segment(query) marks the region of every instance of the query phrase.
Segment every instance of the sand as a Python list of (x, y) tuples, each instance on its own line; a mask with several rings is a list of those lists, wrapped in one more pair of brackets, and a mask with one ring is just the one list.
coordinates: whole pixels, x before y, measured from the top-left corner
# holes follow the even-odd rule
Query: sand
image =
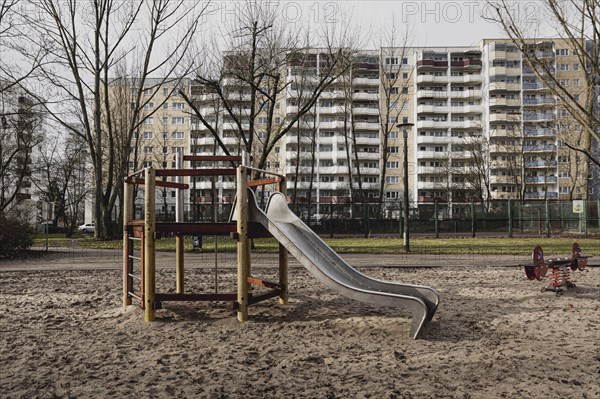
[[(347, 299), (321, 286), (302, 267), (290, 269), (290, 304), (282, 307), (275, 299), (250, 307), (250, 322), (238, 324), (228, 303), (166, 303), (155, 323), (144, 323), (142, 311), (137, 306), (121, 307), (121, 276), (118, 259), (109, 260), (95, 271), (93, 260), (78, 263), (57, 254), (49, 264), (42, 259), (0, 265), (0, 397), (13, 398), (123, 397), (232, 398), (558, 398), (600, 398), (600, 267), (573, 273), (577, 288), (560, 296), (538, 290), (544, 283), (528, 281), (519, 267), (463, 266), (435, 268), (388, 267), (361, 267), (361, 271), (376, 278), (434, 286), (441, 294), (441, 304), (433, 321), (425, 327), (419, 340), (409, 339), (410, 315), (400, 309), (375, 307)], [(186, 271), (186, 285), (197, 293), (214, 290), (214, 270), (195, 268)], [(158, 286), (162, 291), (174, 290), (174, 271), (160, 268)], [(231, 268), (219, 271), (220, 291), (232, 290), (235, 275)], [(255, 276), (274, 279), (273, 267), (254, 267)]]

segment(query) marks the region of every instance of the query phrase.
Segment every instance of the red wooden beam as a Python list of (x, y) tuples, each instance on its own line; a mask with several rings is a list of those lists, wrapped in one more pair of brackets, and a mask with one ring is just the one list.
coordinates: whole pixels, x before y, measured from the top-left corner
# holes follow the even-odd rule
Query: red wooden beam
[(279, 284), (272, 282), (251, 277), (248, 277), (248, 283), (250, 284), (264, 287), (277, 290), (281, 290), (282, 288)]
[(237, 293), (227, 293), (219, 294), (211, 293), (203, 294), (185, 293), (181, 294), (177, 293), (155, 293), (155, 302), (170, 301), (237, 301)]
[(234, 175), (236, 174), (236, 170), (232, 168), (227, 169), (157, 169), (155, 172), (157, 176), (217, 176)]
[[(189, 185), (187, 184), (164, 181), (158, 180), (160, 181), (155, 181), (156, 186), (173, 188), (184, 189), (188, 189)], [(142, 185), (145, 183), (145, 179), (137, 178), (133, 179), (129, 178), (130, 179), (126, 179), (126, 182), (131, 184), (135, 184)]]
[(184, 161), (195, 161), (200, 162), (207, 161), (205, 162), (227, 161), (236, 161), (241, 162), (242, 158), (241, 156), (208, 156), (188, 155), (184, 155), (183, 158)]
[(266, 178), (250, 181), (247, 184), (248, 187), (255, 187), (260, 186), (277, 183), (281, 180), (278, 176), (274, 178)]

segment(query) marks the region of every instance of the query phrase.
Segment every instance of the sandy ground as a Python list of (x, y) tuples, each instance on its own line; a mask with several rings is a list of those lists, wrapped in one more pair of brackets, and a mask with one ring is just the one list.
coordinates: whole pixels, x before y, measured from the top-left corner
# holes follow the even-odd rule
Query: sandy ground
[[(0, 397), (13, 398), (94, 397), (267, 398), (600, 398), (600, 267), (573, 273), (577, 288), (560, 296), (538, 290), (544, 283), (528, 281), (518, 267), (459, 265), (438, 268), (388, 267), (360, 267), (362, 272), (378, 278), (434, 286), (441, 294), (441, 303), (433, 322), (426, 326), (419, 340), (408, 339), (410, 323), (407, 312), (392, 308), (379, 308), (346, 299), (318, 284), (303, 268), (290, 269), (290, 305), (280, 306), (275, 299), (251, 307), (249, 323), (238, 324), (228, 303), (166, 303), (154, 324), (144, 324), (142, 311), (137, 306), (121, 307), (121, 276), (118, 259), (79, 261), (57, 253), (47, 259), (0, 263)], [(186, 286), (197, 293), (214, 291), (214, 270), (192, 267), (186, 271)], [(159, 268), (158, 289), (168, 291), (175, 289), (173, 268)], [(233, 291), (234, 270), (222, 269), (218, 276), (220, 292)], [(253, 268), (255, 277), (275, 279), (271, 258), (263, 257), (265, 265)], [(385, 258), (353, 255), (354, 264), (381, 264)]]

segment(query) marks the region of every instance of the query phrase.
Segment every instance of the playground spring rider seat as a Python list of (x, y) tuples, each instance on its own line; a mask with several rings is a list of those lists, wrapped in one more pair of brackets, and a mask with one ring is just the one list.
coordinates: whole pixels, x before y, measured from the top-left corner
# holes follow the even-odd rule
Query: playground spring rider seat
[(530, 280), (541, 280), (550, 272), (548, 276), (548, 284), (541, 289), (542, 292), (548, 291), (552, 291), (559, 295), (563, 293), (562, 285), (568, 288), (575, 288), (575, 285), (571, 279), (571, 271), (580, 270), (584, 270), (590, 257), (582, 255), (582, 250), (578, 243), (575, 242), (572, 247), (572, 253), (571, 257), (544, 259), (543, 251), (541, 246), (536, 246), (532, 254), (532, 258), (533, 264), (524, 265), (526, 277)]

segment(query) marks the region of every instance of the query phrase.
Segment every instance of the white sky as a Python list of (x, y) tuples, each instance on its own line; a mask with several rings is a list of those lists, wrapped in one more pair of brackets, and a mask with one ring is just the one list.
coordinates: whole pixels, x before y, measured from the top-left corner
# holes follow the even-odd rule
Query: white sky
[[(490, 15), (492, 11), (485, 1), (471, 0), (395, 0), (381, 1), (327, 0), (323, 1), (313, 0), (305, 0), (285, 1), (280, 2), (281, 15), (286, 22), (318, 24), (326, 22), (334, 23), (351, 16), (354, 23), (361, 27), (363, 33), (370, 32), (371, 41), (367, 48), (374, 49), (380, 46), (380, 31), (391, 25), (392, 17), (401, 31), (407, 23), (412, 29), (413, 46), (467, 46), (477, 44), (481, 39), (506, 37), (498, 24), (485, 20), (482, 15)], [(536, 30), (541, 29), (541, 36), (552, 35), (552, 31), (543, 26), (542, 8), (539, 0), (516, 0), (511, 3), (519, 19), (527, 22), (530, 27)], [(222, 1), (211, 1), (207, 18), (209, 24), (226, 24), (233, 14), (240, 11), (240, 2)]]

